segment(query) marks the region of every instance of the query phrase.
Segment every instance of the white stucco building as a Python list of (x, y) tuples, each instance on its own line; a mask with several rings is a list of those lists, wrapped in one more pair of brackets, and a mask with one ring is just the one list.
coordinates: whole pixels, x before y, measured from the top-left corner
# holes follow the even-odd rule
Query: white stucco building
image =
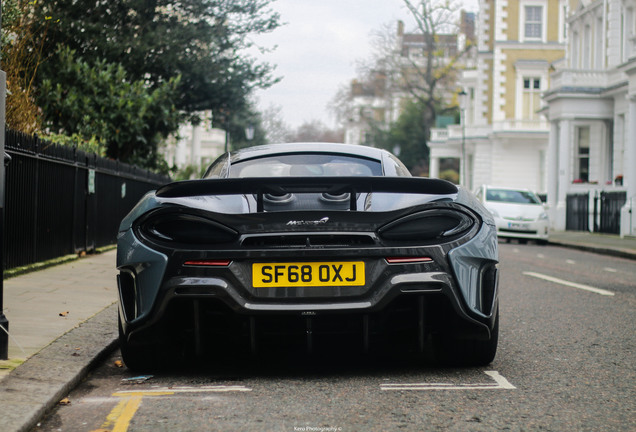
[(553, 62), (563, 57), (565, 52), (565, 24), (567, 9), (565, 0), (480, 0), (477, 24), (476, 67), (465, 70), (459, 84), (466, 96), (462, 108), (462, 124), (431, 131), (429, 176), (436, 178), (439, 174), (440, 159), (455, 158), (460, 160), (460, 183), (472, 190), (482, 184), (527, 188), (543, 193), (547, 192), (548, 184), (547, 164), (548, 160), (549, 124), (539, 112), (544, 104), (540, 95), (549, 88), (550, 72)]
[[(567, 55), (552, 76), (551, 84), (544, 96), (546, 106), (544, 113), (550, 124), (548, 155), (548, 198), (551, 220), (555, 229), (586, 229), (592, 231), (611, 232), (623, 235), (636, 235), (636, 219), (633, 211), (636, 198), (636, 0), (569, 0)], [(577, 210), (574, 205), (581, 197), (583, 206)]]
[(198, 125), (188, 124), (182, 125), (179, 130), (178, 135), (170, 138), (167, 143), (163, 151), (164, 157), (169, 166), (175, 166), (180, 169), (190, 165), (197, 167), (206, 167), (225, 151), (225, 132), (224, 130), (211, 127), (211, 114), (207, 112), (202, 114), (201, 121)]

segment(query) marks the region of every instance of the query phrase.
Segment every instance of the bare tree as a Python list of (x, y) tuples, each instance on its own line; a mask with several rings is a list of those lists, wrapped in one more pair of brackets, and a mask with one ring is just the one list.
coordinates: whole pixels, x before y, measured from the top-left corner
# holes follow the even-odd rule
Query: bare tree
[(279, 106), (271, 105), (261, 113), (262, 125), (266, 135), (266, 141), (269, 143), (282, 143), (290, 141), (291, 132), (289, 128), (284, 122), (282, 114), (282, 108)]
[[(372, 32), (371, 37), (372, 52), (369, 58), (356, 60), (356, 78), (350, 83), (340, 86), (329, 104), (329, 109), (339, 123), (344, 126), (349, 122), (359, 119), (360, 113), (355, 112), (359, 107), (354, 102), (354, 98), (362, 93), (367, 95), (372, 94), (377, 97), (381, 96), (385, 101), (385, 106), (390, 106), (392, 97), (390, 84), (391, 80), (387, 75), (392, 73), (392, 69), (395, 64), (397, 41), (394, 23), (382, 25), (382, 29)], [(383, 77), (382, 89), (378, 89), (378, 77)], [(372, 121), (374, 119), (370, 118), (366, 120)]]
[(352, 97), (351, 86), (348, 84), (340, 85), (336, 93), (330, 101), (328, 105), (328, 109), (337, 121), (342, 125), (343, 125), (350, 119), (353, 108), (352, 103)]
[[(470, 51), (474, 35), (461, 26), (460, 15), (461, 2), (457, 0), (403, 0), (413, 20), (410, 30), (406, 31), (404, 23), (385, 25), (371, 35), (372, 55), (367, 59), (358, 61), (358, 77), (346, 92), (341, 89), (332, 101), (332, 109), (341, 123), (359, 126), (359, 120), (367, 122), (367, 137), (372, 134), (376, 140), (373, 144), (389, 148), (395, 140), (391, 130), (399, 126), (398, 117), (402, 115), (407, 104), (413, 110), (413, 103), (420, 107), (416, 109), (420, 114), (422, 135), (417, 139), (410, 134), (412, 143), (401, 143), (403, 151), (405, 146), (414, 146), (408, 153), (427, 160), (427, 141), (438, 114), (456, 111), (457, 80), (463, 66), (462, 62)], [(378, 116), (360, 119), (359, 111), (364, 102), (356, 103), (356, 88), (373, 86), (379, 73), (384, 77), (386, 86), (381, 93), (375, 91), (373, 100), (376, 105), (383, 105), (386, 112), (383, 121), (378, 121)], [(465, 33), (465, 42), (459, 33)], [(411, 123), (404, 120), (403, 126)], [(412, 160), (412, 165), (420, 163)]]
[(422, 0), (415, 2), (411, 0), (403, 0), (414, 20), (418, 31), (417, 35), (411, 35), (403, 34), (403, 38), (410, 36), (415, 52), (400, 52), (401, 66), (396, 69), (399, 75), (398, 85), (400, 89), (427, 107), (425, 122), (431, 126), (434, 121), (436, 108), (443, 105), (443, 93), (455, 84), (461, 67), (459, 61), (470, 51), (471, 44), (467, 43), (464, 47), (459, 47), (457, 37), (460, 27), (458, 20), (460, 2), (445, 0)]
[(334, 130), (329, 128), (319, 120), (314, 120), (312, 121), (303, 123), (291, 136), (291, 141), (296, 142), (326, 142), (341, 143), (343, 140), (343, 134), (342, 130)]

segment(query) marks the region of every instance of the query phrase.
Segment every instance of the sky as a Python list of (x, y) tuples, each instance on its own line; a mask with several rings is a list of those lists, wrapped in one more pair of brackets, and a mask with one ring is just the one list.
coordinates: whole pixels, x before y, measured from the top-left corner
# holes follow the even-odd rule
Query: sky
[[(262, 54), (251, 52), (257, 59), (276, 66), (273, 76), (282, 77), (281, 81), (268, 89), (256, 91), (255, 95), (258, 109), (262, 111), (271, 107), (280, 108), (282, 120), (290, 127), (294, 129), (306, 122), (317, 120), (330, 127), (335, 127), (335, 120), (327, 107), (340, 87), (348, 85), (357, 75), (357, 64), (372, 57), (372, 34), (383, 29), (386, 24), (395, 29), (399, 18), (406, 23), (406, 32), (413, 29), (413, 22), (402, 0), (275, 0), (271, 5), (272, 9), (280, 14), (283, 25), (271, 33), (251, 38), (256, 45), (267, 48), (277, 47), (273, 52)], [(467, 10), (476, 11), (476, 0), (465, 0)]]

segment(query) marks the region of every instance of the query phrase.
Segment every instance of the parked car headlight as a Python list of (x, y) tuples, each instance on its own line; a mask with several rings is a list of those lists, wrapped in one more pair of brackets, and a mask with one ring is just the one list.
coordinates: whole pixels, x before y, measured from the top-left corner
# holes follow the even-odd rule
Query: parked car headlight
[(544, 212), (540, 214), (538, 219), (541, 220), (548, 220), (548, 214), (545, 212)]

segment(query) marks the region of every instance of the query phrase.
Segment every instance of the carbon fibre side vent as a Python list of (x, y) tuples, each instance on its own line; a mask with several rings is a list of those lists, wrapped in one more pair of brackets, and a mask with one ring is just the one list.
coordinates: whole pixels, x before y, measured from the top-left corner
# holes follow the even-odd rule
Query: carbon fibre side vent
[(134, 274), (129, 271), (121, 271), (117, 276), (118, 287), (120, 291), (121, 303), (126, 321), (131, 321), (135, 318), (137, 313), (136, 310), (136, 282)]
[(481, 312), (489, 316), (492, 312), (493, 304), (498, 283), (498, 268), (496, 263), (488, 263), (481, 271), (480, 277), (481, 289)]

